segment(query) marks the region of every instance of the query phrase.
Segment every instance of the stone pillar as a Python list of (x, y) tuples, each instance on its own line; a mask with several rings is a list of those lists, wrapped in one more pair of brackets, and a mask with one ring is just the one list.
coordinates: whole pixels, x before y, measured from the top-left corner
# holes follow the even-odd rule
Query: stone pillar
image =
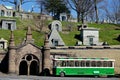
[(9, 65), (8, 72), (11, 74), (15, 74), (16, 69), (15, 71), (16, 68), (15, 63), (15, 58), (16, 50), (14, 40), (14, 36), (12, 31), (11, 30), (11, 34), (9, 46), (9, 60), (8, 58), (9, 62), (9, 63), (8, 67)]
[(29, 43), (34, 43), (34, 39), (32, 37), (32, 32), (30, 27), (29, 26), (26, 34), (26, 41), (24, 42)]
[(51, 65), (50, 58), (50, 49), (48, 37), (48, 36), (47, 32), (45, 35), (44, 48), (44, 59), (43, 63), (44, 61), (43, 66), (44, 66), (43, 69), (46, 70), (50, 70)]

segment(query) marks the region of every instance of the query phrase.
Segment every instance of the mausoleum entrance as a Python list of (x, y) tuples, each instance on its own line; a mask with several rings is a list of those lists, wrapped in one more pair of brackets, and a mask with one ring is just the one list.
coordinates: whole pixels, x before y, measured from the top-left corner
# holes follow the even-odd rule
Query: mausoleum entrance
[(39, 63), (40, 63), (37, 57), (31, 54), (28, 54), (24, 56), (21, 61), (19, 67), (19, 75), (38, 75), (39, 73)]

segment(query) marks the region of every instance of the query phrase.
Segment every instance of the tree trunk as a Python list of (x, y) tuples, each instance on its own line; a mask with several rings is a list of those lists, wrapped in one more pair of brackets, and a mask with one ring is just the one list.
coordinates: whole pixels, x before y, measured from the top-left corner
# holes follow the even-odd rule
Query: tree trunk
[(80, 14), (81, 13), (77, 12), (77, 22), (80, 22)]
[(17, 12), (18, 8), (17, 0), (14, 0), (15, 9)]
[(94, 2), (95, 6), (95, 10), (96, 16), (96, 22), (97, 24), (99, 20), (98, 15), (97, 3), (97, 1), (95, 0)]
[(84, 23), (84, 14), (85, 13), (81, 12), (81, 19), (83, 25)]
[(43, 4), (41, 2), (40, 12), (42, 15), (43, 11)]

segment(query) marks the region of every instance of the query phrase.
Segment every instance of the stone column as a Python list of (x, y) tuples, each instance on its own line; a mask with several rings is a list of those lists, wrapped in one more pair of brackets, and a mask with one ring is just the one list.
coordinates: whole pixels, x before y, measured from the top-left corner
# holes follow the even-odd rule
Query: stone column
[(9, 71), (7, 71), (11, 74), (15, 74), (16, 69), (15, 71), (16, 68), (15, 63), (15, 56), (16, 52), (14, 40), (14, 36), (12, 31), (11, 30), (11, 34), (9, 48), (9, 60), (8, 58), (9, 62), (9, 66), (8, 64), (9, 68), (8, 67)]
[[(50, 50), (48, 37), (47, 32), (45, 36), (44, 49), (44, 59), (43, 63), (44, 61), (43, 65), (44, 67), (43, 68), (45, 71), (48, 70), (46, 71), (50, 70), (51, 65), (50, 60)], [(48, 74), (49, 74), (49, 73), (48, 72)], [(47, 74), (46, 73), (46, 75), (47, 75)]]
[(24, 42), (29, 43), (34, 43), (34, 39), (32, 37), (32, 32), (30, 27), (29, 26), (26, 34), (26, 41)]

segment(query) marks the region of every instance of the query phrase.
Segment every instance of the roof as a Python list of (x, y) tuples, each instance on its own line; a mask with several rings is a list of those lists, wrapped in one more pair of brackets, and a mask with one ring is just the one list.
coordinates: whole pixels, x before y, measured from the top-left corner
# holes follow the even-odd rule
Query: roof
[(0, 4), (0, 6), (2, 6), (6, 8), (6, 9), (13, 10), (14, 9), (13, 6), (7, 6), (3, 4)]
[(11, 6), (4, 6), (8, 9), (13, 9), (13, 7)]
[(28, 44), (24, 44), (17, 47), (17, 49), (19, 49), (29, 44), (30, 44), (35, 47), (39, 49), (43, 49), (41, 47), (35, 46), (37, 45), (30, 43), (26, 43)]
[(1, 38), (0, 41), (0, 42), (4, 41), (2, 42), (9, 42), (3, 38)]
[(73, 57), (75, 58), (71, 57), (66, 57), (68, 58), (58, 58), (53, 60), (85, 60), (98, 61), (116, 61), (114, 59), (104, 58), (84, 58), (78, 57), (80, 58), (76, 57), (77, 58)]
[(2, 21), (17, 21), (14, 19), (0, 19)]
[(89, 28), (91, 27), (87, 28), (82, 28), (82, 30), (100, 30), (96, 28), (91, 28), (93, 27)]

